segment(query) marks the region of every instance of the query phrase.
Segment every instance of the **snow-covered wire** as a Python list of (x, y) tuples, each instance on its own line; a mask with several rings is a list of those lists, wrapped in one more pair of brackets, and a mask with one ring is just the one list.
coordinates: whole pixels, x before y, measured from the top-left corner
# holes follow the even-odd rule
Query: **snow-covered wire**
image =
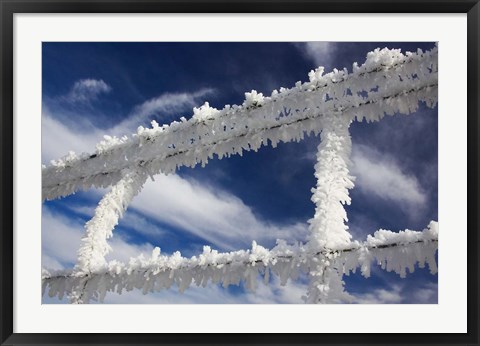
[[(42, 276), (43, 292), (47, 291), (50, 297), (56, 296), (61, 299), (66, 294), (70, 294), (80, 286), (84, 288), (85, 293), (84, 298), (85, 303), (92, 299), (102, 301), (107, 292), (121, 293), (125, 290), (141, 289), (144, 294), (170, 288), (175, 284), (181, 293), (191, 285), (205, 286), (209, 283), (220, 283), (224, 286), (237, 285), (243, 280), (247, 289), (256, 290), (259, 274), (267, 284), (271, 274), (278, 276), (283, 286), (291, 279), (295, 280), (301, 272), (309, 273), (313, 267), (317, 270), (331, 268), (341, 275), (347, 275), (359, 268), (363, 276), (369, 277), (371, 266), (376, 263), (389, 271), (394, 271), (403, 277), (407, 270), (412, 273), (417, 265), (423, 268), (427, 263), (432, 273), (437, 271), (435, 256), (437, 250), (438, 232), (438, 223), (433, 221), (421, 232), (407, 230), (397, 233), (384, 230), (380, 230), (363, 242), (353, 242), (343, 249), (322, 251), (311, 253), (307, 245), (300, 243), (289, 245), (284, 241), (278, 241), (276, 246), (270, 250), (254, 243), (251, 250), (243, 250), (226, 253), (219, 253), (206, 245), (202, 254), (189, 258), (182, 257), (179, 251), (170, 256), (160, 255), (160, 248), (155, 248), (150, 258), (146, 258), (142, 255), (125, 263), (111, 261), (106, 268), (87, 274), (76, 273), (71, 270), (55, 271), (43, 270)], [(324, 282), (326, 288), (330, 288), (331, 293), (328, 302), (345, 299), (331, 287), (332, 282)], [(324, 263), (319, 268), (318, 263)], [(333, 275), (330, 280), (336, 280)]]
[(352, 74), (345, 69), (323, 75), (323, 67), (309, 73), (310, 81), (303, 84), (299, 82), (291, 89), (274, 90), (269, 98), (254, 91), (247, 94), (243, 105), (226, 106), (220, 111), (207, 105), (195, 109), (191, 119), (160, 126), (153, 121), (152, 128), (146, 129), (142, 127), (131, 137), (114, 138), (108, 137), (97, 145), (97, 153), (77, 155), (71, 153), (42, 170), (42, 197), (48, 200), (71, 194), (80, 189), (109, 186), (121, 179), (120, 171), (126, 167), (141, 166), (151, 175), (161, 172), (168, 174), (183, 166), (205, 165), (215, 155), (219, 158), (236, 154), (242, 154), (243, 150), (256, 150), (269, 143), (275, 147), (278, 142), (300, 141), (307, 133), (319, 134), (324, 125), (323, 119), (332, 116), (341, 116), (354, 120), (379, 121), (385, 114), (392, 115), (396, 113), (408, 114), (416, 111), (421, 100), (431, 107), (436, 104), (438, 76), (437, 69), (437, 47), (429, 51), (403, 54), (398, 50), (376, 50), (368, 54), (366, 62), (361, 66), (354, 64)]

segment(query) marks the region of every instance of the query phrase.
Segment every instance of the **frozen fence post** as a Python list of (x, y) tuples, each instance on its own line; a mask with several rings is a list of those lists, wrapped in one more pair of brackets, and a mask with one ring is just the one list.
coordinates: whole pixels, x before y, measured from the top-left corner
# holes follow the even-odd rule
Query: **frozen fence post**
[(315, 176), (317, 180), (316, 188), (312, 189), (313, 195), (311, 199), (316, 205), (314, 217), (309, 220), (310, 228), (309, 247), (314, 251), (326, 249), (336, 250), (347, 247), (351, 240), (351, 236), (345, 223), (348, 219), (343, 205), (351, 202), (348, 190), (354, 188), (353, 177), (349, 174), (350, 156), (352, 143), (349, 132), (350, 118), (332, 116), (324, 122), (324, 127), (321, 133), (321, 141), (318, 146), (317, 157), (317, 162), (315, 166)]
[(74, 269), (74, 275), (82, 276), (86, 277), (80, 290), (72, 293), (71, 298), (72, 303), (87, 303), (89, 298), (85, 299), (83, 292), (86, 288), (88, 281), (88, 276), (92, 273), (96, 273), (106, 271), (107, 267), (107, 262), (105, 256), (112, 250), (107, 241), (113, 234), (113, 230), (134, 196), (138, 194), (146, 180), (147, 175), (139, 170), (135, 170), (125, 169), (122, 173), (123, 177), (102, 199), (95, 210), (95, 213), (92, 219), (86, 223), (85, 228), (86, 232), (82, 240), (83, 243), (79, 249), (77, 263)]
[(335, 255), (332, 251), (348, 248), (352, 237), (345, 222), (348, 221), (346, 212), (343, 205), (351, 202), (348, 190), (354, 187), (353, 178), (349, 173), (351, 146), (351, 140), (349, 129), (351, 121), (346, 117), (332, 116), (325, 120), (317, 153), (317, 162), (315, 166), (315, 176), (317, 180), (316, 188), (312, 189), (313, 194), (311, 199), (316, 205), (314, 217), (309, 220), (310, 230), (308, 249), (311, 254), (317, 254), (319, 251), (328, 255), (313, 256), (309, 275), (310, 283), (306, 299), (309, 303), (327, 302), (327, 297), (333, 298), (328, 291), (343, 292), (343, 286), (340, 274), (333, 265)]

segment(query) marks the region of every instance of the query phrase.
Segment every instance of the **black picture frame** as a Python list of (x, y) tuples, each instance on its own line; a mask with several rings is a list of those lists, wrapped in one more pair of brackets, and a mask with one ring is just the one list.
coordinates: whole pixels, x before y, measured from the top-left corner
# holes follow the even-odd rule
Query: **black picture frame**
[[(479, 155), (479, 67), (479, 25), (480, 5), (478, 0), (393, 0), (326, 0), (264, 0), (260, 1), (246, 0), (202, 0), (198, 1), (190, 0), (119, 0), (77, 1), (55, 0), (0, 0), (1, 24), (1, 77), (0, 81), (1, 99), (1, 129), (0, 186), (1, 196), (0, 217), (2, 228), (0, 232), (1, 254), (1, 307), (0, 341), (2, 345), (55, 345), (59, 344), (78, 345), (92, 344), (99, 345), (113, 344), (118, 345), (223, 344), (358, 344), (390, 344), (479, 345), (479, 261), (478, 250), (480, 246), (478, 235)], [(468, 128), (467, 133), (468, 181), (468, 277), (467, 281), (468, 293), (467, 324), (468, 332), (464, 334), (317, 334), (180, 334), (91, 334), (83, 333), (73, 334), (55, 333), (35, 334), (13, 333), (13, 312), (13, 238), (14, 234), (13, 213), (13, 183), (16, 175), (13, 169), (14, 152), (13, 141), (13, 34), (13, 17), (15, 13), (230, 13), (342, 13), (346, 11), (353, 13), (467, 13), (468, 71), (467, 81), (468, 93)]]

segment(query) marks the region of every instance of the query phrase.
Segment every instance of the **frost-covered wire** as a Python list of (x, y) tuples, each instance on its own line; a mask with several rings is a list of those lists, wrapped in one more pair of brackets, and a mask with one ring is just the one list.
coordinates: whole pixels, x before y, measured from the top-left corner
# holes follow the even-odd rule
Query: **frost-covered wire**
[(142, 255), (125, 263), (113, 261), (99, 271), (81, 275), (70, 270), (58, 271), (49, 271), (44, 269), (42, 274), (43, 294), (47, 291), (49, 296), (62, 298), (74, 291), (80, 286), (84, 289), (84, 303), (94, 299), (102, 302), (107, 292), (115, 292), (120, 294), (125, 290), (141, 289), (144, 294), (170, 288), (176, 285), (181, 293), (193, 284), (199, 286), (204, 286), (208, 284), (237, 285), (243, 280), (247, 289), (256, 290), (259, 276), (268, 284), (270, 275), (277, 275), (282, 285), (286, 285), (289, 279), (296, 280), (301, 272), (309, 273), (312, 269), (329, 271), (329, 280), (322, 280), (323, 290), (329, 292), (328, 299), (316, 296), (306, 297), (306, 302), (335, 302), (348, 300), (348, 294), (344, 292), (340, 277), (356, 271), (359, 267), (363, 276), (369, 277), (371, 265), (377, 264), (386, 270), (395, 272), (403, 277), (407, 270), (413, 273), (415, 266), (424, 267), (427, 263), (432, 273), (436, 273), (437, 269), (435, 257), (438, 238), (438, 223), (433, 221), (421, 232), (406, 230), (398, 233), (384, 230), (380, 230), (363, 242), (353, 242), (343, 249), (327, 250), (311, 253), (307, 245), (300, 243), (289, 245), (284, 241), (278, 241), (276, 246), (270, 250), (254, 243), (251, 250), (243, 250), (226, 253), (219, 253), (206, 245), (202, 254), (189, 258), (182, 257), (179, 251), (170, 256), (162, 255), (159, 248), (154, 249), (151, 256), (146, 258)]
[(368, 53), (366, 61), (361, 67), (354, 63), (352, 72), (335, 70), (323, 76), (323, 67), (309, 73), (309, 82), (304, 83), (298, 82), (293, 88), (276, 90), (268, 98), (255, 91), (247, 94), (243, 105), (226, 105), (221, 111), (206, 105), (195, 109), (191, 119), (160, 126), (152, 121), (152, 128), (141, 128), (131, 137), (108, 137), (98, 144), (96, 153), (77, 155), (70, 153), (64, 158), (54, 161), (42, 171), (42, 199), (53, 199), (71, 194), (80, 189), (109, 186), (121, 179), (120, 171), (126, 167), (139, 166), (152, 175), (162, 172), (168, 174), (183, 166), (205, 165), (214, 155), (220, 158), (236, 154), (242, 154), (243, 150), (256, 150), (269, 143), (275, 147), (278, 142), (298, 141), (311, 133), (318, 134), (324, 127), (324, 117), (341, 116), (354, 120), (379, 121), (385, 114), (392, 115), (396, 113), (409, 114), (417, 110), (420, 100), (432, 107), (436, 104), (438, 79), (437, 66), (437, 47), (429, 51), (403, 54), (398, 50), (383, 49)]

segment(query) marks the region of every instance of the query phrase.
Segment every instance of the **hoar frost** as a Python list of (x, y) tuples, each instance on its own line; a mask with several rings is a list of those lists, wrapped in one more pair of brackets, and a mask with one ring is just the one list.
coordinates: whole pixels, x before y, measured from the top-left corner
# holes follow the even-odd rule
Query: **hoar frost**
[[(335, 69), (326, 75), (322, 66), (308, 73), (309, 83), (298, 82), (291, 89), (281, 88), (266, 96), (254, 90), (245, 94), (245, 101), (240, 105), (227, 105), (219, 111), (208, 104), (193, 109), (192, 118), (161, 125), (152, 120), (152, 128), (140, 127), (132, 137), (105, 137), (96, 147), (96, 153), (76, 155), (72, 152), (42, 169), (42, 192), (44, 200), (59, 198), (90, 187), (112, 187), (99, 203), (94, 216), (86, 225), (86, 231), (76, 265), (72, 270), (60, 271), (42, 270), (42, 287), (51, 297), (68, 295), (72, 303), (87, 303), (92, 300), (103, 301), (107, 292), (139, 289), (146, 293), (176, 286), (182, 292), (192, 284), (200, 286), (221, 283), (224, 287), (244, 281), (247, 289), (256, 290), (260, 276), (267, 285), (272, 274), (278, 276), (282, 285), (297, 278), (301, 272), (307, 273), (310, 281), (304, 300), (308, 303), (327, 303), (350, 302), (352, 298), (344, 288), (343, 276), (359, 269), (363, 276), (369, 277), (372, 264), (402, 276), (428, 264), (431, 274), (437, 271), (435, 256), (438, 242), (438, 223), (433, 221), (421, 232), (408, 230), (397, 232), (380, 229), (363, 242), (352, 241), (347, 224), (347, 215), (343, 205), (351, 203), (348, 190), (354, 187), (354, 179), (349, 173), (351, 146), (349, 127), (353, 121), (379, 121), (386, 115), (414, 113), (420, 101), (433, 108), (437, 102), (438, 74), (437, 62), (438, 52), (436, 47), (429, 51), (402, 54), (400, 50), (378, 49), (368, 54), (364, 65), (353, 64), (352, 72)], [(202, 255), (185, 258), (178, 252), (168, 256), (156, 248), (150, 257), (139, 256), (126, 263), (104, 260), (110, 248), (107, 242), (122, 215), (147, 178), (159, 173), (172, 174), (181, 166), (204, 165), (215, 156), (219, 159), (271, 144), (274, 148), (280, 142), (299, 141), (311, 133), (321, 136), (315, 168), (316, 186), (312, 189), (315, 214), (309, 222), (310, 233), (306, 243), (288, 244), (280, 239), (270, 251), (253, 241), (252, 249), (221, 253), (205, 245)]]
[(269, 250), (253, 242), (251, 249), (224, 253), (220, 253), (206, 246), (200, 255), (185, 259), (179, 251), (170, 256), (161, 254), (160, 248), (155, 248), (150, 257), (139, 256), (126, 263), (113, 260), (96, 273), (91, 273), (89, 277), (78, 275), (70, 270), (58, 271), (43, 270), (42, 275), (43, 289), (52, 297), (56, 296), (61, 297), (74, 291), (80, 285), (85, 285), (83, 300), (84, 304), (92, 299), (101, 301), (107, 292), (118, 292), (140, 289), (144, 294), (170, 288), (176, 285), (181, 293), (192, 285), (205, 287), (208, 283), (221, 284), (225, 287), (245, 281), (247, 289), (254, 291), (258, 285), (258, 279), (268, 277), (263, 282), (268, 284), (270, 275), (278, 276), (282, 285), (286, 285), (288, 281), (297, 279), (301, 272), (310, 274), (312, 278), (309, 290), (305, 299), (307, 303), (329, 303), (348, 302), (352, 299), (343, 287), (342, 275), (348, 275), (360, 268), (362, 275), (369, 278), (371, 265), (378, 265), (403, 277), (407, 270), (412, 273), (416, 265), (422, 268), (427, 264), (433, 275), (437, 270), (435, 258), (438, 238), (438, 223), (432, 221), (426, 229), (420, 232), (410, 231), (391, 234), (401, 234), (396, 239), (400, 243), (392, 243), (392, 239), (375, 236), (372, 244), (372, 237), (363, 242), (353, 242), (343, 249), (313, 252), (307, 244), (298, 243), (290, 245), (280, 239), (274, 248)]
[(386, 115), (392, 115), (396, 113), (409, 114), (417, 111), (419, 102), (424, 102), (430, 107), (436, 106), (438, 78), (437, 63), (438, 52), (435, 48), (429, 51), (403, 54), (398, 50), (381, 49), (368, 54), (366, 62), (360, 66), (354, 64), (353, 72), (349, 73), (346, 69), (324, 74), (322, 67), (309, 73), (309, 82), (296, 84), (292, 89), (281, 88), (272, 92), (270, 96), (265, 96), (255, 91), (246, 94), (244, 104), (227, 106), (220, 110), (211, 107), (207, 104), (194, 110), (193, 116), (188, 120), (175, 121), (168, 125), (154, 126), (150, 129), (140, 128), (138, 132), (129, 138), (109, 139), (100, 143), (95, 154), (78, 156), (67, 165), (55, 164), (42, 169), (42, 198), (49, 200), (68, 195), (80, 189), (109, 186), (122, 178), (118, 172), (133, 165), (141, 166), (152, 175), (160, 173), (173, 173), (181, 166), (193, 167), (199, 164), (205, 164), (215, 156), (220, 158), (241, 153), (245, 150), (256, 150), (270, 143), (274, 146), (279, 142), (299, 141), (311, 133), (318, 135), (324, 127), (323, 117), (339, 116), (359, 121), (378, 121)]

